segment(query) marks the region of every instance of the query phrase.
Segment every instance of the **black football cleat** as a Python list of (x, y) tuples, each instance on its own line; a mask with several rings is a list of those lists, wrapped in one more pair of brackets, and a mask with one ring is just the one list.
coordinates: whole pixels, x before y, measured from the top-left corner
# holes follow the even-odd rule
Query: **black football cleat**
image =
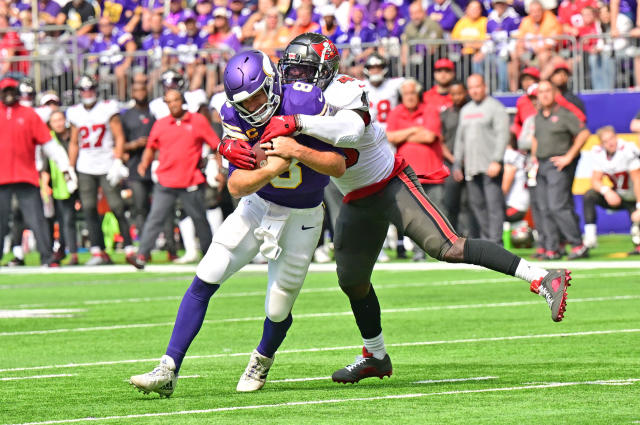
[(376, 358), (363, 347), (363, 355), (358, 357), (355, 362), (336, 371), (332, 375), (332, 381), (342, 383), (356, 383), (365, 378), (373, 377), (377, 377), (381, 379), (385, 376), (392, 376), (392, 365), (388, 354), (381, 360)]

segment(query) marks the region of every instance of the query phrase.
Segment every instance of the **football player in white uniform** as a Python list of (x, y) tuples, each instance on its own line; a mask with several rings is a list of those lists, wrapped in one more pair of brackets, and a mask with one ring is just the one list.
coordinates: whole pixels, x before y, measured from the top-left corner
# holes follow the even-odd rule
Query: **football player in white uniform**
[[(605, 126), (596, 131), (601, 143), (592, 149), (594, 168), (591, 179), (592, 189), (585, 193), (583, 202), (585, 222), (583, 244), (591, 248), (597, 245), (596, 205), (609, 209), (617, 210), (626, 209), (632, 216), (635, 211), (640, 210), (640, 149), (632, 142), (627, 142), (618, 138), (613, 126)], [(629, 254), (640, 255), (640, 222), (632, 222), (631, 233), (632, 241), (636, 248)], [(611, 182), (613, 187), (603, 184), (605, 175)]]
[[(339, 284), (350, 299), (352, 310), (364, 341), (363, 356), (354, 363), (334, 372), (332, 379), (337, 382), (357, 382), (363, 378), (390, 376), (392, 372), (391, 362), (385, 348), (381, 325), (380, 306), (371, 282), (371, 274), (391, 221), (397, 221), (405, 224), (403, 231), (432, 257), (449, 262), (462, 262), (479, 265), (531, 282), (531, 290), (545, 298), (551, 310), (552, 321), (561, 321), (566, 305), (566, 293), (570, 278), (570, 271), (565, 269), (549, 271), (535, 266), (491, 242), (459, 237), (448, 221), (429, 200), (415, 174), (401, 157), (394, 157), (383, 129), (371, 121), (368, 109), (369, 103), (363, 84), (351, 77), (337, 74), (340, 54), (331, 41), (319, 34), (305, 33), (295, 38), (286, 48), (279, 66), (285, 82), (303, 81), (314, 84), (323, 89), (325, 98), (337, 111), (333, 116), (290, 115), (273, 117), (261, 138), (262, 146), (268, 146), (268, 141), (276, 137), (298, 133), (309, 135), (332, 145), (342, 147), (347, 157), (347, 170), (340, 178), (331, 178), (346, 196), (336, 223), (335, 254)], [(283, 146), (269, 150), (267, 154), (287, 155), (291, 154)], [(241, 151), (240, 144), (229, 145)]]
[(404, 80), (403, 78), (387, 78), (388, 68), (388, 64), (385, 58), (376, 52), (368, 57), (365, 63), (363, 71), (366, 77), (364, 90), (368, 93), (369, 103), (369, 111), (372, 121), (376, 122), (385, 130), (388, 113), (399, 104), (399, 90), (400, 86)]
[(67, 117), (71, 127), (71, 135), (69, 147), (69, 158), (71, 166), (77, 169), (79, 194), (88, 227), (92, 258), (85, 264), (90, 265), (112, 264), (111, 259), (105, 251), (104, 237), (97, 209), (98, 185), (102, 188), (111, 210), (117, 219), (121, 235), (124, 240), (126, 256), (136, 256), (129, 231), (129, 223), (124, 213), (124, 203), (120, 194), (119, 183), (128, 176), (128, 170), (122, 161), (123, 149), (125, 139), (119, 115), (118, 103), (110, 100), (97, 100), (97, 81), (91, 76), (83, 74), (77, 85), (82, 102), (67, 109)]

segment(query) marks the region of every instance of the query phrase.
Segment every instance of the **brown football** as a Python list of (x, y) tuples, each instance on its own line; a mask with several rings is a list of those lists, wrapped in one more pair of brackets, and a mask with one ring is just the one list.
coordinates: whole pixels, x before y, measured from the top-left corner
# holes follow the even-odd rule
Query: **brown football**
[(253, 145), (252, 149), (255, 154), (256, 158), (256, 167), (254, 168), (261, 168), (267, 165), (267, 158), (265, 150), (260, 147), (260, 143), (258, 142), (257, 142)]

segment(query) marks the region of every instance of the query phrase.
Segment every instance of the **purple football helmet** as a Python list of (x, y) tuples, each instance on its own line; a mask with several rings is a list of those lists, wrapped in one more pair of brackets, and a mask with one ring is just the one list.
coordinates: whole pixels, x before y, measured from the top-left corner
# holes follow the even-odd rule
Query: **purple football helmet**
[[(236, 110), (243, 119), (252, 125), (259, 127), (267, 123), (279, 107), (282, 94), (280, 80), (276, 68), (267, 55), (257, 50), (249, 50), (237, 54), (230, 59), (224, 72), (224, 86), (226, 95), (229, 102)], [(263, 89), (267, 97), (267, 102), (253, 112), (249, 111), (242, 106), (242, 102), (259, 92)]]

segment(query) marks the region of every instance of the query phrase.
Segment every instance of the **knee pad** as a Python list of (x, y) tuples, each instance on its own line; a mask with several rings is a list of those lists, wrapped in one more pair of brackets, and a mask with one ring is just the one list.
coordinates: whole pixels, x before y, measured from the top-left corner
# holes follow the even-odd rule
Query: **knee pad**
[(295, 291), (279, 287), (279, 285), (275, 284), (270, 289), (265, 302), (265, 312), (267, 317), (274, 322), (281, 322), (285, 320), (291, 311), (291, 310), (299, 292), (299, 289)]
[(198, 265), (196, 271), (196, 276), (204, 282), (216, 283), (220, 284), (225, 280), (228, 268), (231, 260), (229, 251), (223, 246), (214, 242), (210, 246), (207, 252)]

